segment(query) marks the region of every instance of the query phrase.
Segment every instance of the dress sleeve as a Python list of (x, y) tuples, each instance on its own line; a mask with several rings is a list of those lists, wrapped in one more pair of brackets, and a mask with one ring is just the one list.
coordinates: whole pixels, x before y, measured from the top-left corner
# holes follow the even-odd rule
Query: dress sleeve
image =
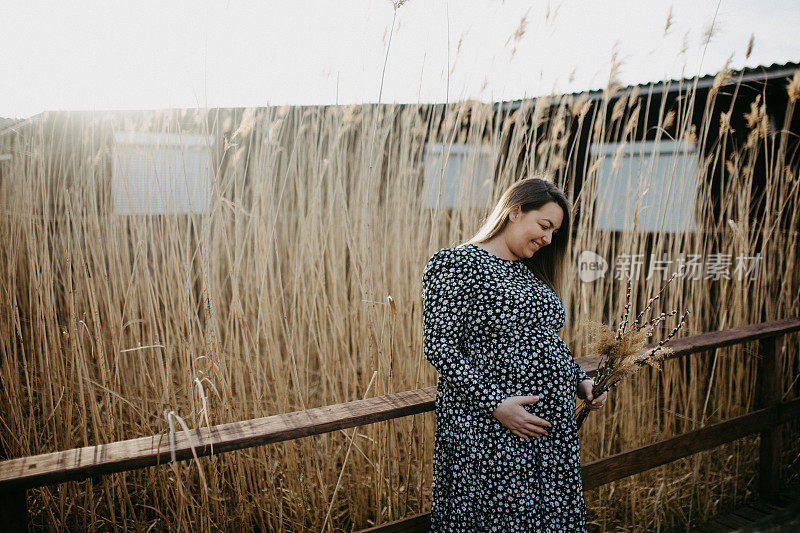
[(576, 391), (578, 384), (585, 380), (589, 380), (593, 379), (589, 376), (587, 374), (574, 359), (574, 355), (571, 350), (567, 348), (572, 359), (572, 363), (574, 372), (574, 378), (576, 386)]
[(573, 358), (573, 363), (575, 371), (575, 379), (576, 385), (585, 380), (589, 380), (593, 379), (586, 374), (586, 373)]
[(425, 357), (439, 373), (440, 377), (475, 404), (491, 414), (502, 402), (506, 396), (497, 384), (485, 378), (482, 374), (465, 355), (463, 346), (468, 328), (468, 311), (473, 301), (475, 284), (469, 259), (459, 255), (452, 249), (442, 249), (431, 257), (424, 270), (422, 279), (423, 291), (423, 351)]

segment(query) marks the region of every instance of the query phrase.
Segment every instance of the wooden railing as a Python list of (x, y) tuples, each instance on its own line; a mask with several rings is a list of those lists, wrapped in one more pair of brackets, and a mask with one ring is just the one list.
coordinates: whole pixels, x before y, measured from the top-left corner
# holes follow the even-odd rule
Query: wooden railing
[[(176, 460), (184, 460), (295, 439), (430, 411), (434, 409), (435, 387), (421, 389), (301, 411), (175, 433), (173, 438), (165, 434), (8, 460), (0, 462), (0, 523), (8, 530), (27, 531), (27, 489), (105, 475), (169, 463), (173, 454)], [(760, 433), (760, 488), (765, 498), (773, 495), (780, 486), (780, 424), (800, 416), (800, 399), (781, 401), (782, 351), (778, 339), (788, 333), (800, 331), (800, 318), (795, 317), (672, 340), (669, 359), (749, 341), (760, 341), (762, 354), (759, 367), (759, 409), (755, 411), (664, 440), (582, 465), (583, 487), (587, 490), (755, 433)], [(429, 523), (429, 515), (423, 514), (375, 527), (366, 531), (426, 531)], [(577, 358), (578, 362), (591, 376), (598, 363), (597, 357)]]

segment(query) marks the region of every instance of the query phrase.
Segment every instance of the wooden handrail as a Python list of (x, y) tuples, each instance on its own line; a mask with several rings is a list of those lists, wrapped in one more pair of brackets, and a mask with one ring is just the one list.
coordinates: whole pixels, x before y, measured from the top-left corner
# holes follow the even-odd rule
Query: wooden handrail
[[(619, 480), (715, 447), (777, 426), (800, 416), (800, 397), (765, 409), (761, 409), (676, 436), (606, 457), (580, 466), (584, 491), (591, 490), (611, 482)], [(423, 513), (359, 531), (359, 533), (402, 533), (427, 531), (430, 527), (430, 513)]]
[[(434, 409), (435, 387), (421, 389), (254, 419), (192, 430), (175, 432), (173, 448), (168, 434), (164, 434), (8, 460), (0, 462), (0, 492), (13, 491), (169, 463), (173, 449), (177, 460), (188, 460), (193, 458), (192, 449), (198, 457), (295, 439), (430, 411)], [(672, 352), (668, 357), (673, 358), (697, 352), (800, 330), (800, 318), (785, 319), (696, 335), (671, 341)], [(599, 362), (599, 356), (576, 358), (584, 370), (592, 375)]]
[[(0, 516), (2, 520), (6, 506), (24, 503), (24, 491), (30, 488), (169, 463), (173, 452), (176, 460), (189, 460), (195, 455), (199, 457), (310, 436), (433, 410), (436, 387), (421, 389), (244, 421), (174, 433), (172, 444), (169, 435), (165, 434), (8, 460), (0, 462)], [(636, 454), (647, 454), (643, 449), (657, 450), (659, 446), (679, 446), (684, 442), (717, 432), (733, 435), (747, 428), (736, 428), (735, 421), (746, 418), (758, 428), (746, 434), (760, 431), (774, 440), (774, 434), (768, 431), (787, 416), (792, 417), (798, 414), (798, 403), (789, 402), (783, 405), (773, 406), (635, 450), (602, 459), (585, 467), (590, 472), (594, 465), (603, 463), (607, 469), (617, 460), (625, 472), (634, 467)], [(774, 352), (774, 337), (800, 330), (800, 317), (784, 319), (706, 333), (671, 341), (672, 358), (744, 342), (759, 340), (771, 341)], [(599, 362), (599, 356), (576, 358), (582, 368), (592, 375)], [(773, 383), (778, 379), (776, 365), (771, 364), (767, 382)], [(586, 486), (595, 486), (611, 481), (594, 482), (595, 474), (585, 478)], [(770, 468), (775, 469), (775, 455), (773, 449), (767, 459), (771, 461)], [(718, 436), (696, 442), (716, 442), (722, 435)], [(635, 472), (641, 471), (645, 464), (639, 463)], [(422, 515), (408, 520), (418, 520)]]
[(13, 491), (169, 463), (173, 450), (176, 460), (188, 460), (193, 458), (192, 450), (199, 457), (269, 444), (320, 434), (433, 410), (436, 387), (427, 388), (271, 416), (175, 433), (172, 447), (169, 434), (164, 434), (8, 460), (0, 462), (0, 492)]
[[(757, 340), (761, 341), (758, 377), (758, 403), (765, 408), (695, 430), (582, 465), (583, 490), (590, 490), (606, 484), (755, 433), (760, 433), (759, 490), (763, 499), (768, 500), (778, 493), (780, 482), (780, 439), (781, 424), (800, 415), (800, 398), (781, 403), (782, 365), (782, 351), (776, 341), (776, 337), (796, 330), (797, 318), (778, 321), (689, 337), (670, 345), (674, 350), (668, 358), (672, 358), (742, 342)], [(422, 513), (363, 530), (359, 533), (398, 533), (427, 532), (430, 528), (430, 513)], [(583, 369), (587, 363), (596, 365), (596, 358), (583, 358)]]
[[(673, 351), (667, 358), (672, 358), (742, 342), (759, 340), (761, 345), (758, 376), (758, 404), (765, 408), (695, 430), (582, 465), (583, 490), (590, 490), (611, 482), (679, 459), (755, 433), (760, 433), (759, 488), (762, 498), (768, 500), (778, 492), (780, 481), (780, 439), (781, 424), (800, 415), (800, 398), (781, 403), (782, 365), (782, 351), (776, 341), (777, 337), (797, 330), (798, 319), (792, 318), (688, 337), (670, 345)], [(423, 513), (363, 530), (359, 533), (398, 533), (427, 532), (430, 527), (430, 513)], [(583, 369), (588, 364), (596, 365), (597, 358), (583, 358)]]
[(790, 401), (719, 422), (666, 439), (600, 459), (582, 466), (583, 490), (588, 491), (603, 485), (677, 460), (694, 454), (780, 425), (800, 415), (800, 399), (795, 399)]
[[(687, 337), (671, 340), (668, 345), (672, 351), (665, 359), (676, 358), (695, 353), (746, 342), (754, 341), (800, 331), (800, 317), (792, 317), (783, 319), (748, 325), (724, 330), (714, 331)], [(600, 356), (577, 357), (575, 359), (588, 374), (594, 375), (594, 370), (600, 362)], [(655, 345), (650, 343), (643, 351), (647, 351)]]

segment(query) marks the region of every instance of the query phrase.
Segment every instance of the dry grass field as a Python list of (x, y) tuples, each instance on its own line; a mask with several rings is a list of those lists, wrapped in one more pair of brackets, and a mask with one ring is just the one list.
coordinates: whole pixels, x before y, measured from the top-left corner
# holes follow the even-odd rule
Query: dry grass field
[[(654, 311), (692, 310), (682, 336), (800, 314), (798, 159), (788, 127), (794, 115), (800, 79), (795, 75), (781, 125), (769, 126), (764, 101), (756, 101), (747, 117), (727, 117), (747, 128), (746, 142), (737, 143), (726, 120), (692, 120), (696, 108), (712, 109), (719, 92), (736, 93), (723, 72), (706, 102), (687, 90), (677, 110), (650, 109), (652, 94), (632, 94), (605, 108), (571, 97), (523, 105), (513, 112), (470, 101), (441, 106), (412, 105), (266, 108), (197, 119), (194, 129), (222, 138), (215, 151), (211, 211), (205, 214), (115, 215), (110, 182), (112, 129), (173, 133), (202, 112), (139, 114), (127, 124), (104, 113), (49, 115), (0, 138), (0, 152), (14, 157), (0, 162), (0, 381), (0, 446), (8, 458), (167, 432), (171, 429), (230, 422), (433, 385), (437, 375), (422, 356), (421, 270), (436, 250), (464, 242), (476, 231), (491, 205), (431, 210), (422, 201), (424, 142), (460, 143), (523, 156), (498, 159), (495, 193), (522, 175), (546, 171), (568, 192), (577, 210), (564, 302), (569, 315), (563, 334), (576, 356), (586, 355), (584, 320), (606, 321), (621, 314), (626, 284), (609, 276), (592, 283), (580, 283), (577, 274), (578, 255), (588, 249), (608, 259), (619, 253), (762, 255), (757, 279), (675, 279)], [(429, 510), (434, 414), (425, 414), (202, 460), (29, 491), (33, 526), (53, 529), (347, 531)], [(748, 344), (666, 363), (661, 373), (647, 368), (611, 393), (608, 407), (591, 416), (581, 431), (583, 462), (752, 410), (759, 347)], [(594, 228), (597, 158), (574, 151), (572, 130), (587, 134), (595, 142), (626, 142), (643, 138), (693, 141), (700, 147), (695, 216), (697, 230), (673, 233), (607, 232)], [(728, 508), (754, 489), (758, 455), (755, 436), (585, 493), (592, 527), (615, 531), (682, 530)], [(789, 399), (800, 393), (797, 334), (786, 338), (784, 394)], [(797, 423), (785, 427), (786, 479), (800, 475)], [(641, 307), (663, 280), (641, 276), (634, 285), (634, 297)], [(767, 176), (762, 196), (752, 195), (757, 175)], [(719, 191), (708, 186), (714, 175), (722, 176)]]

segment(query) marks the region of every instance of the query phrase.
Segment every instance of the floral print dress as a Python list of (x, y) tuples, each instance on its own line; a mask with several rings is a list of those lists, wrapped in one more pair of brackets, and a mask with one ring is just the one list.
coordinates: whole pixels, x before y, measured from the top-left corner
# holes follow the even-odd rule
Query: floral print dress
[[(435, 403), (436, 427), (433, 464), (431, 532), (546, 532), (585, 531), (585, 507), (582, 491), (578, 434), (574, 414), (577, 384), (588, 377), (575, 362), (568, 347), (557, 334), (565, 324), (565, 311), (556, 293), (519, 261), (505, 260), (476, 245), (467, 244), (438, 251), (428, 261), (423, 274), (423, 354), (439, 373)], [(540, 400), (523, 408), (552, 423), (545, 437), (524, 439), (514, 434), (490, 414), (506, 397), (538, 395)]]

